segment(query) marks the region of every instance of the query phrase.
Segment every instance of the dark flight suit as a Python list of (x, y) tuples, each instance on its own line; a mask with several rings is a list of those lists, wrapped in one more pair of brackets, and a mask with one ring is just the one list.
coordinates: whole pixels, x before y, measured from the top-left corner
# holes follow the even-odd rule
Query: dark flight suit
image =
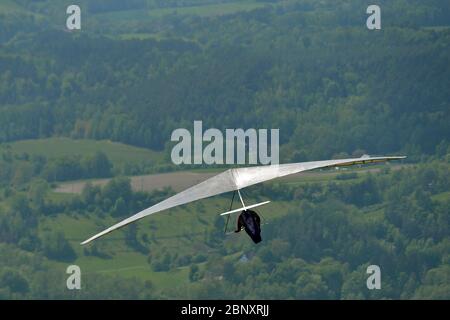
[(237, 228), (235, 232), (240, 232), (243, 227), (246, 232), (255, 243), (259, 243), (262, 239), (261, 237), (260, 218), (256, 212), (251, 210), (242, 211), (238, 218), (237, 224)]

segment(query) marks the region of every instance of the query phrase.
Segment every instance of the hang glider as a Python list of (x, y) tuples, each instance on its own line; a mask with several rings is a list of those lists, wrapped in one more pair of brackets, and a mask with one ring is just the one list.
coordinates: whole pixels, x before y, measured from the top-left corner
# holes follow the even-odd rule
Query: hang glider
[(152, 214), (198, 200), (237, 190), (243, 207), (238, 209), (222, 213), (222, 216), (243, 210), (250, 211), (249, 209), (268, 203), (269, 201), (250, 206), (246, 206), (239, 191), (244, 188), (250, 186), (277, 178), (302, 172), (316, 169), (347, 166), (363, 164), (383, 162), (407, 158), (404, 156), (394, 156), (372, 157), (366, 155), (359, 158), (343, 159), (284, 164), (229, 169), (200, 183), (189, 188), (126, 219), (118, 223), (95, 235), (80, 244), (84, 245), (115, 230)]

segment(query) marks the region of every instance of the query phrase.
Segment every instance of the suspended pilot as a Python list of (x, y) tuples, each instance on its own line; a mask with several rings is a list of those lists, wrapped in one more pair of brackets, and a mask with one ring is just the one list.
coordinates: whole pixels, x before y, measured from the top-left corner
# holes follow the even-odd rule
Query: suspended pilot
[(262, 239), (261, 237), (260, 218), (256, 212), (251, 210), (243, 210), (239, 216), (237, 222), (237, 229), (234, 231), (237, 233), (241, 231), (243, 227), (246, 232), (255, 243), (259, 243)]

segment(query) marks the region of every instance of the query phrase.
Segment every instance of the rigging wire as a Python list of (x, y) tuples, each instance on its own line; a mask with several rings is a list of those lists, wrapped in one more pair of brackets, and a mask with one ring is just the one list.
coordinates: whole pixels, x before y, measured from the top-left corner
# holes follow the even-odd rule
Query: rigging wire
[[(231, 211), (235, 196), (236, 192), (235, 190), (233, 193), (232, 199), (229, 210), (227, 211)], [(226, 234), (227, 233), (227, 229), (230, 217), (230, 214), (228, 214), (226, 224), (224, 233)]]

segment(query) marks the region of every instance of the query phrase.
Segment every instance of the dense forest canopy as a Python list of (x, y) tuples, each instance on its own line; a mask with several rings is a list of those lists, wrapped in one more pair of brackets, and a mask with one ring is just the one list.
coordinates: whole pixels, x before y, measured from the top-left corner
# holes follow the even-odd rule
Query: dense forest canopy
[[(382, 30), (366, 29), (368, 1), (264, 0), (81, 0), (82, 30), (69, 32), (65, 27), (66, 7), (74, 1), (26, 0), (7, 0), (0, 2), (0, 257), (0, 299), (27, 298), (112, 298), (143, 299), (160, 298), (315, 299), (449, 299), (450, 295), (450, 184), (450, 2), (446, 0), (378, 1), (382, 11)], [(366, 170), (326, 172), (297, 182), (266, 184), (248, 189), (248, 198), (274, 200), (269, 224), (264, 226), (263, 242), (257, 246), (223, 234), (225, 220), (211, 216), (229, 200), (222, 197), (166, 214), (163, 218), (126, 228), (116, 237), (82, 249), (78, 242), (109, 224), (160, 201), (175, 192), (169, 188), (147, 192), (135, 187), (126, 176), (179, 169), (169, 163), (171, 131), (178, 128), (192, 129), (194, 120), (202, 120), (204, 128), (280, 128), (281, 162), (315, 160), (367, 154), (407, 154), (409, 159), (398, 166), (376, 167)], [(65, 266), (74, 263), (88, 269), (82, 290), (76, 293), (65, 290)], [(380, 264), (383, 272), (383, 290), (368, 291), (366, 287), (366, 267), (371, 264)], [(61, 181), (90, 180), (79, 194), (61, 194), (53, 190)], [(18, 141), (37, 139), (45, 146), (39, 153), (30, 148), (16, 152)], [(138, 264), (131, 277), (100, 272), (102, 267), (111, 264), (123, 271)], [(44, 151), (56, 146), (56, 140), (84, 151), (56, 154)], [(92, 140), (106, 148), (92, 152)], [(135, 154), (151, 158), (137, 161)], [(101, 186), (95, 178), (107, 179)], [(114, 142), (146, 148), (132, 148)], [(167, 227), (169, 219), (176, 230)]]
[[(0, 140), (4, 141), (60, 135), (78, 138), (110, 139), (155, 149), (163, 149), (169, 140), (171, 131), (179, 127), (191, 127), (194, 120), (202, 119), (206, 126), (220, 128), (247, 127), (280, 128), (284, 159), (307, 160), (329, 157), (340, 152), (351, 153), (359, 148), (374, 154), (405, 151), (412, 156), (434, 153), (441, 142), (448, 146), (449, 126), (449, 30), (427, 27), (433, 20), (437, 25), (447, 22), (441, 16), (448, 7), (436, 0), (421, 11), (422, 5), (403, 5), (420, 17), (402, 22), (406, 15), (389, 19), (389, 9), (400, 11), (394, 4), (386, 4), (383, 28), (380, 32), (370, 32), (364, 28), (364, 5), (349, 0), (337, 11), (333, 5), (299, 1), (237, 14), (214, 17), (178, 16), (169, 30), (158, 33), (160, 39), (126, 40), (96, 34), (89, 24), (81, 33), (67, 33), (55, 27), (28, 33), (17, 33), (12, 41), (5, 42), (0, 52), (0, 100), (2, 111)], [(444, 8), (437, 17), (428, 18), (441, 4)]]

